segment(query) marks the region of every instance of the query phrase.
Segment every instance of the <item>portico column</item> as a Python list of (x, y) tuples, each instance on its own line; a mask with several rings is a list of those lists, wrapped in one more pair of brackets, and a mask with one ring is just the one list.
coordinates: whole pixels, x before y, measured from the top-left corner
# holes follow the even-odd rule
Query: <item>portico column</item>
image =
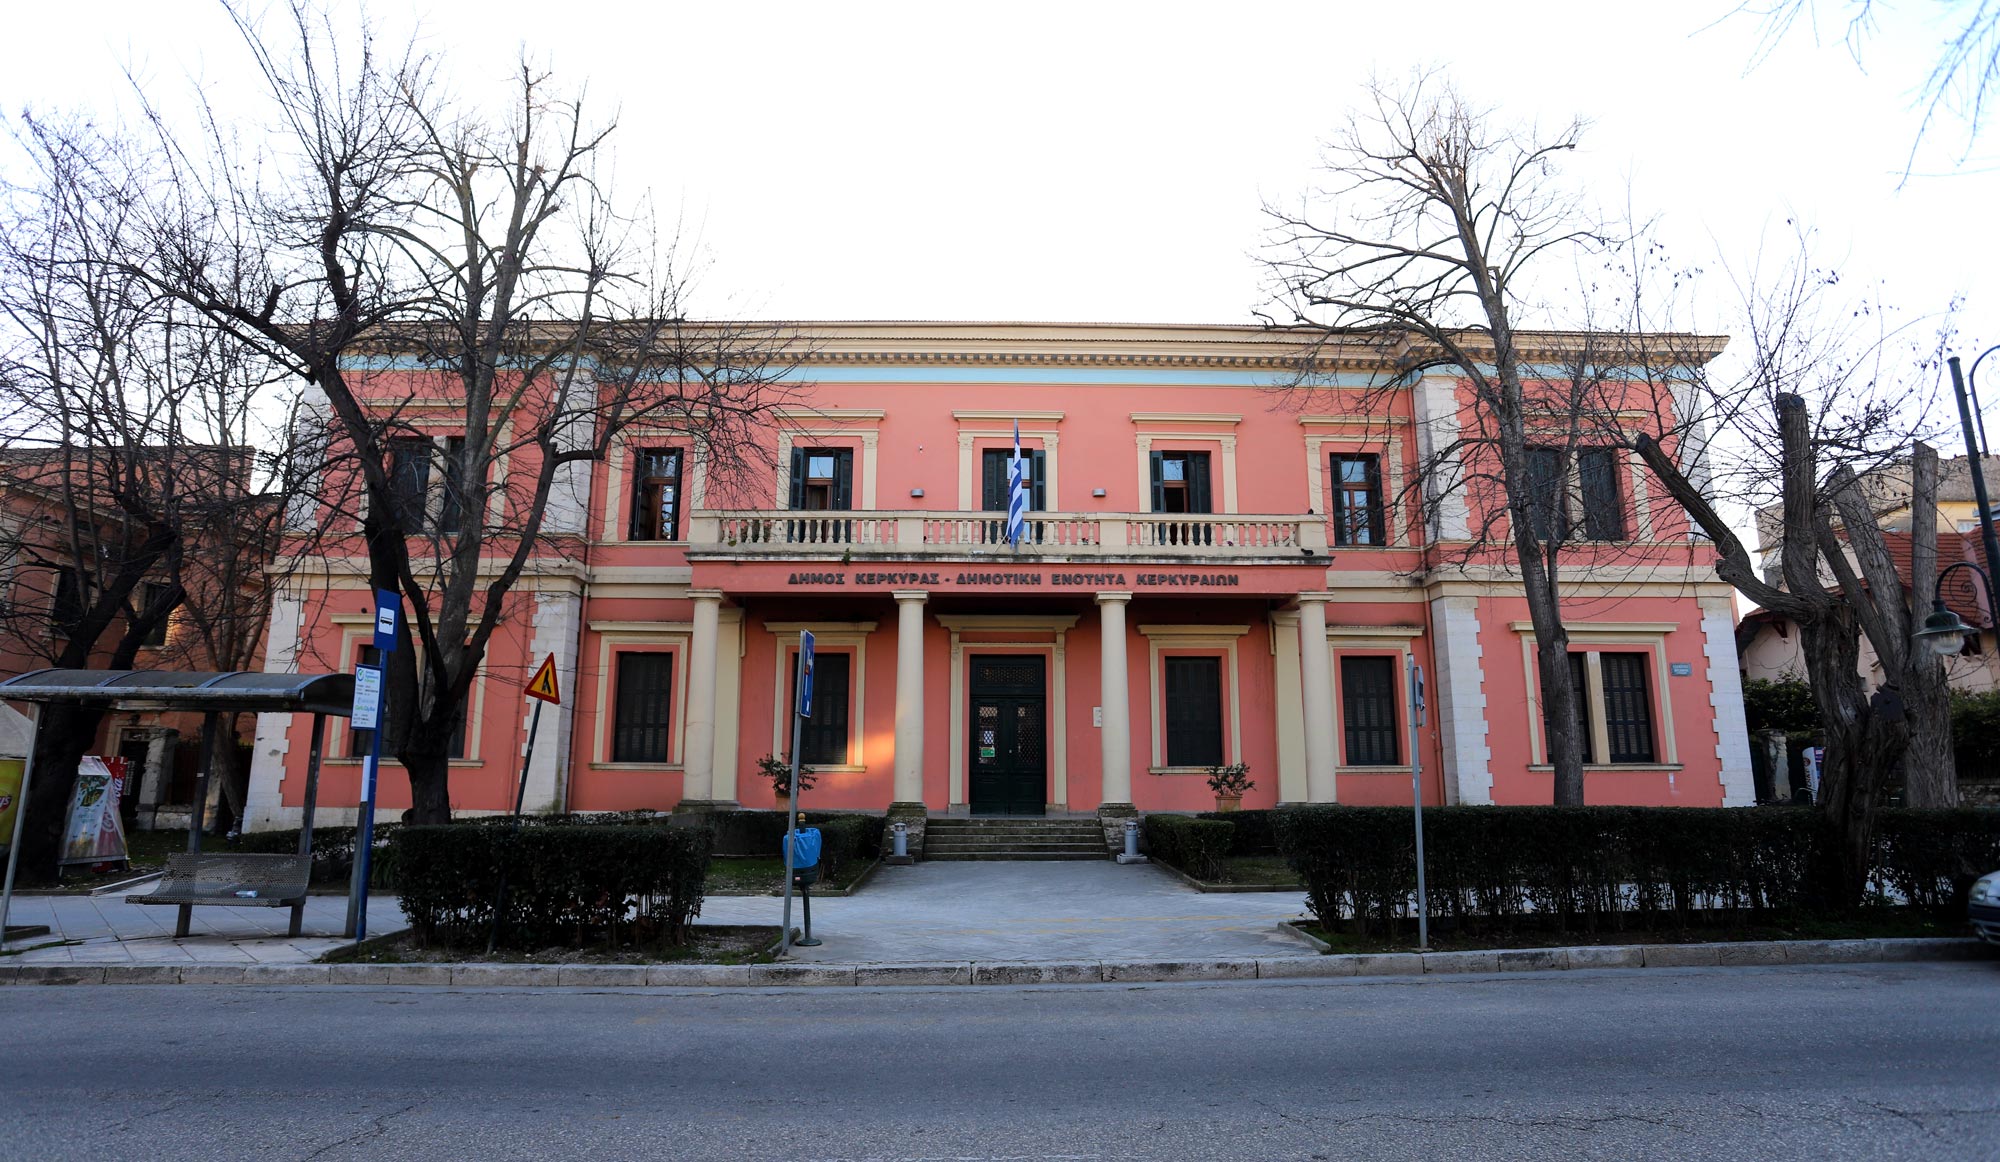
[(1128, 807), (1132, 805), (1130, 758), (1130, 708), (1127, 673), (1126, 606), (1132, 596), (1129, 592), (1105, 592), (1096, 594), (1100, 615), (1102, 725), (1100, 732), (1102, 777), (1100, 807)]
[(923, 801), (924, 701), (923, 647), (924, 612), (927, 593), (921, 590), (892, 592), (897, 605), (898, 618), (895, 720), (894, 805), (922, 806)]
[(1337, 801), (1335, 770), (1336, 756), (1332, 711), (1332, 678), (1330, 657), (1327, 644), (1325, 605), (1331, 595), (1324, 593), (1299, 594), (1299, 642), (1305, 742), (1306, 781), (1308, 801), (1314, 803), (1332, 803)]
[(721, 590), (695, 589), (689, 591), (693, 612), (687, 674), (686, 709), (687, 718), (683, 757), (683, 806), (704, 805), (713, 802), (713, 768), (716, 728), (716, 683), (718, 628)]

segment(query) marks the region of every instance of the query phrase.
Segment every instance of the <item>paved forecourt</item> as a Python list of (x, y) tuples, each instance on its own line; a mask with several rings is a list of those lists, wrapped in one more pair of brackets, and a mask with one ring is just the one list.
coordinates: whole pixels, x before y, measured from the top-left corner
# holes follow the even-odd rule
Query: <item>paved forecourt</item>
[[(1151, 865), (1120, 866), (1109, 862), (932, 864), (880, 868), (858, 895), (813, 900), (814, 929), (823, 946), (796, 950), (795, 959), (820, 963), (994, 962), (1249, 958), (1315, 955), (1308, 946), (1277, 931), (1278, 922), (1303, 914), (1303, 893), (1201, 894)], [(341, 896), (312, 896), (307, 903), (303, 936), (286, 938), (290, 909), (196, 907), (191, 937), (176, 940), (172, 934), (176, 908), (132, 905), (114, 896), (49, 895), (16, 897), (11, 923), (49, 925), (50, 935), (10, 941), (10, 949), (33, 948), (5, 959), (12, 964), (305, 964), (339, 945), (347, 900)], [(700, 921), (715, 924), (779, 924), (783, 905), (778, 897), (708, 897)], [(370, 899), (369, 931), (383, 935), (407, 924), (393, 896)], [(803, 922), (803, 904), (794, 899), (794, 926)]]
[[(1120, 865), (1104, 862), (933, 862), (904, 867), (883, 866), (856, 896), (813, 899), (813, 929), (823, 946), (795, 950), (795, 959), (823, 963), (996, 962), (1246, 958), (1317, 955), (1308, 945), (1277, 930), (1280, 922), (1304, 915), (1304, 892), (1200, 894), (1152, 864)], [(701, 920), (708, 923), (779, 923), (783, 901), (768, 897), (711, 897), (704, 902)], [(802, 923), (803, 906), (794, 899), (793, 926)]]
[[(198, 906), (193, 909), (190, 937), (177, 939), (173, 935), (178, 908), (127, 903), (123, 892), (113, 895), (16, 895), (8, 920), (9, 925), (46, 925), (49, 934), (8, 940), (7, 950), (27, 949), (5, 958), (4, 963), (110, 965), (304, 964), (341, 945), (348, 902), (344, 895), (314, 895), (307, 898), (300, 937), (287, 937), (291, 908)], [(391, 932), (407, 925), (395, 898), (371, 895), (368, 914), (370, 934)]]

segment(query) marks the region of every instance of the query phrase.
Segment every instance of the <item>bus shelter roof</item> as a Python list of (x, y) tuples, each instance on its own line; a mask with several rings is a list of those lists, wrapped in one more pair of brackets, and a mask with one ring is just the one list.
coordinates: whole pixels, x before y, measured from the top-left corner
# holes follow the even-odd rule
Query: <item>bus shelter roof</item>
[(79, 702), (91, 705), (212, 712), (302, 712), (348, 717), (353, 709), (354, 677), (348, 674), (303, 674), (276, 672), (199, 672), (156, 670), (92, 670), (45, 668), (0, 681), (0, 700), (35, 702)]

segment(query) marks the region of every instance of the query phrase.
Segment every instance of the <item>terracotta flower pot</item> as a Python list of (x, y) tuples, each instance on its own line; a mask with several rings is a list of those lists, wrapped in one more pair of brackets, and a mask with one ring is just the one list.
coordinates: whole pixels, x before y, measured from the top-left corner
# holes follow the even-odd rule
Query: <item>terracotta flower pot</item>
[(1239, 810), (1242, 797), (1241, 795), (1227, 795), (1217, 794), (1216, 799), (1216, 808), (1218, 812), (1233, 812)]

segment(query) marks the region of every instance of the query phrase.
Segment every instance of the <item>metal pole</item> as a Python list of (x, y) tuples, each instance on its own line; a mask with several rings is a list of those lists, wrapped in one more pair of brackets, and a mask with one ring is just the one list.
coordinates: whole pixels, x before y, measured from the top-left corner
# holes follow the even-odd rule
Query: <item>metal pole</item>
[[(314, 713), (311, 734), (308, 769), (305, 790), (298, 854), (307, 859), (308, 891), (310, 884), (312, 842), (318, 783), (322, 758), (325, 721), (325, 714)], [(301, 934), (304, 905), (304, 900), (292, 907), (288, 935), (295, 937)]]
[(21, 848), (24, 821), (28, 810), (28, 797), (34, 765), (34, 755), (38, 745), (40, 721), (42, 716), (39, 704), (28, 703), (34, 714), (29, 747), (18, 792), (8, 857), (5, 871), (4, 888), (0, 888), (0, 950), (5, 948), (6, 922), (11, 910), (11, 900)]
[[(191, 854), (200, 854), (205, 820), (206, 800), (211, 779), (211, 768), (217, 746), (218, 716), (212, 711), (204, 714), (203, 721), (198, 774), (193, 804), (190, 813), (186, 851)], [(184, 938), (191, 932), (192, 905), (182, 904), (177, 907), (176, 938)]]
[(1419, 675), (1414, 659), (1410, 658), (1407, 663), (1409, 696), (1410, 748), (1413, 788), (1414, 824), (1419, 934), (1419, 951), (1428, 951), (1428, 915), (1424, 842), (1420, 742), (1419, 731), (1425, 710), (1419, 683)]
[(2000, 592), (1994, 589), (1994, 575), (2000, 572), (2000, 540), (1996, 535), (1980, 454), (1975, 435), (1975, 427), (1958, 356), (1952, 356), (1948, 360), (1968, 455), (1968, 465), (1979, 515), (1984, 553), (1987, 564), (1989, 617), (2000, 618)]
[(389, 708), (386, 696), (378, 712), (377, 726), (371, 733), (370, 752), (364, 763), (362, 794), (356, 835), (346, 934), (358, 943), (366, 939), (366, 917), (376, 795), (379, 782), (379, 766), (383, 736), (386, 731)]
[[(525, 785), (528, 777), (543, 701), (537, 698), (531, 716), (531, 725), (524, 754), (510, 834), (518, 836), (525, 796)], [(501, 862), (496, 898), (486, 951), (489, 956), (494, 952), (507, 895), (507, 861), (504, 857)]]
[[(788, 955), (792, 943), (791, 930), (793, 867), (792, 863), (797, 835), (797, 822), (802, 810), (802, 788), (800, 784), (800, 750), (803, 719), (799, 716), (795, 704), (792, 708), (793, 726), (791, 748), (791, 768), (790, 785), (792, 800), (788, 815), (787, 829), (783, 855), (784, 866), (783, 907), (780, 956)], [(803, 683), (803, 653), (796, 665), (797, 682)]]

